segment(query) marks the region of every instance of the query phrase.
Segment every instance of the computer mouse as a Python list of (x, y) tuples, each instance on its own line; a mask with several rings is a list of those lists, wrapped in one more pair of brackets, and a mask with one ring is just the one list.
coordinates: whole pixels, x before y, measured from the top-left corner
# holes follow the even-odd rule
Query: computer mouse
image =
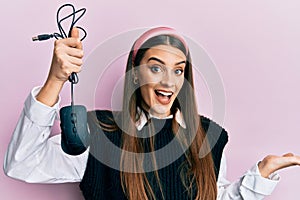
[(60, 109), (60, 116), (61, 124), (60, 122), (61, 132), (61, 146), (64, 152), (70, 155), (77, 155), (81, 154), (86, 151), (89, 145), (89, 134), (87, 124), (87, 112), (86, 108), (82, 105), (69, 105), (71, 106), (67, 106)]

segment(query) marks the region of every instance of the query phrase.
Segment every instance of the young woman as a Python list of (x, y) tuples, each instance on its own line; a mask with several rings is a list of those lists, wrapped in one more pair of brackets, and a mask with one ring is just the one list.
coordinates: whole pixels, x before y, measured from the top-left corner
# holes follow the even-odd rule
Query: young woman
[(59, 105), (59, 94), (64, 84), (72, 72), (80, 72), (82, 63), (83, 52), (77, 29), (73, 29), (71, 38), (56, 40), (52, 62), (47, 80), (43, 86), (34, 88), (27, 99), (7, 152), (4, 164), (4, 171), (8, 176), (28, 182), (47, 183), (79, 182), (83, 195), (87, 199), (127, 199), (132, 200), (145, 199), (262, 199), (272, 192), (279, 179), (278, 175), (274, 172), (282, 168), (300, 164), (300, 158), (291, 154), (280, 156), (268, 156), (258, 163), (242, 177), (233, 183), (229, 183), (226, 179), (226, 163), (223, 151), (228, 139), (227, 132), (217, 124), (205, 117), (198, 115), (195, 99), (192, 66), (189, 49), (183, 37), (176, 33), (173, 29), (165, 27), (157, 27), (149, 30), (136, 40), (129, 54), (126, 71), (123, 104), (123, 111), (101, 111), (89, 112), (89, 126), (91, 141), (90, 146), (86, 152), (77, 156), (71, 156), (64, 153), (60, 146), (60, 135), (49, 138), (50, 133)]

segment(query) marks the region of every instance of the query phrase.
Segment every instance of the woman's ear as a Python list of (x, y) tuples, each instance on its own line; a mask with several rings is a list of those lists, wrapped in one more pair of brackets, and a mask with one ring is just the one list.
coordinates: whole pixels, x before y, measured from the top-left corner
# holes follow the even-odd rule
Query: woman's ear
[(136, 74), (133, 79), (133, 82), (136, 86), (138, 83), (138, 78)]
[(132, 72), (133, 82), (136, 86), (138, 83), (138, 74), (137, 69), (132, 68)]

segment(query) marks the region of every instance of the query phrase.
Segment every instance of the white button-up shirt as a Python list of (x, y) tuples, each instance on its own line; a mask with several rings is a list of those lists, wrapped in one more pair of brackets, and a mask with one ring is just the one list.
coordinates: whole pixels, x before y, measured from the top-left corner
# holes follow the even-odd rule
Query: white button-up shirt
[[(54, 183), (79, 182), (82, 180), (85, 170), (89, 152), (88, 150), (81, 155), (73, 156), (67, 154), (62, 151), (60, 144), (61, 136), (60, 134), (50, 137), (52, 127), (57, 116), (60, 100), (52, 107), (47, 106), (36, 100), (35, 96), (39, 91), (41, 87), (35, 87), (31, 92), (25, 102), (24, 107), (17, 124), (5, 156), (4, 165), (4, 171), (7, 176), (30, 183)], [(266, 196), (271, 194), (278, 182), (280, 178), (278, 174), (274, 173), (269, 178), (265, 178), (260, 175), (258, 168), (257, 163), (241, 177), (235, 181), (231, 183), (226, 179), (226, 160), (224, 154), (222, 156), (219, 174), (217, 182), (218, 190), (218, 199), (223, 200), (236, 199), (253, 200), (262, 199)], [(180, 112), (176, 112), (175, 118), (182, 127), (186, 125), (181, 117)], [(136, 126), (139, 130), (146, 124), (143, 116)]]

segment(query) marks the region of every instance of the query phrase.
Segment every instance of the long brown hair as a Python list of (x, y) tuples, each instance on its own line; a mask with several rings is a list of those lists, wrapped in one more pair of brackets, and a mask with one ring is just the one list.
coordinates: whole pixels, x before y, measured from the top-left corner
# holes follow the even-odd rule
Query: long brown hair
[[(139, 118), (138, 108), (147, 114), (147, 110), (143, 109), (142, 103), (143, 101), (140, 90), (134, 83), (134, 75), (131, 73), (135, 66), (139, 66), (141, 60), (148, 49), (158, 45), (170, 45), (179, 49), (187, 56), (187, 60), (184, 73), (185, 81), (178, 95), (171, 108), (171, 113), (174, 114), (177, 108), (181, 111), (186, 124), (186, 129), (181, 128), (176, 122), (174, 117), (172, 123), (172, 128), (175, 135), (179, 135), (184, 138), (177, 137), (183, 146), (190, 144), (185, 152), (186, 160), (182, 165), (181, 176), (182, 181), (188, 192), (191, 199), (216, 199), (217, 195), (216, 176), (215, 177), (214, 165), (211, 153), (209, 153), (202, 158), (199, 158), (200, 148), (210, 152), (208, 143), (205, 139), (205, 133), (202, 127), (198, 113), (194, 91), (193, 74), (190, 53), (179, 39), (170, 35), (161, 35), (149, 38), (136, 53), (135, 60), (132, 60), (133, 48), (129, 54), (126, 70), (124, 90), (122, 119), (123, 135), (122, 133), (121, 146), (122, 150), (120, 166), (120, 176), (124, 192), (129, 200), (141, 200), (156, 199), (156, 198), (145, 173), (141, 172), (140, 169), (143, 168), (143, 157), (133, 156), (127, 152), (140, 153), (139, 155), (144, 152), (144, 147), (142, 142), (137, 136), (137, 131), (135, 123)], [(154, 137), (150, 137), (150, 152), (154, 151)], [(161, 192), (163, 197), (162, 188), (160, 184), (158, 173), (154, 171)], [(150, 125), (146, 127), (150, 133), (154, 131), (154, 127)], [(153, 153), (153, 165), (157, 164)], [(129, 167), (130, 171), (122, 170)], [(196, 196), (192, 196), (196, 192)]]

